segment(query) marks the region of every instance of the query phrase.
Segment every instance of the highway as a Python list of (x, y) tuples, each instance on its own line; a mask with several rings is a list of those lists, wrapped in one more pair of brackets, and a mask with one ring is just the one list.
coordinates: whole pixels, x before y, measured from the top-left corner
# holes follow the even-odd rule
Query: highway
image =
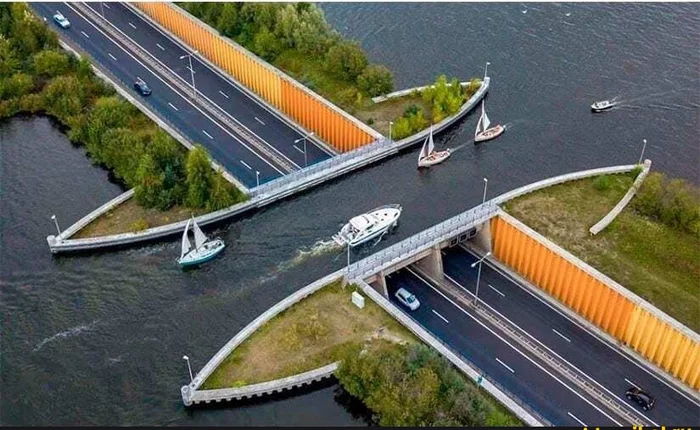
[[(625, 398), (625, 390), (634, 385), (645, 389), (657, 398), (657, 405), (650, 411), (642, 413), (658, 425), (679, 424), (696, 424), (700, 422), (700, 404), (659, 377), (598, 338), (516, 282), (489, 264), (483, 264), (479, 290), (479, 300), (527, 332), (552, 352), (586, 374), (620, 401), (636, 411), (640, 411), (639, 406)], [(460, 246), (443, 251), (443, 265), (446, 277), (473, 295), (476, 287), (477, 268), (470, 267), (478, 258), (471, 252)]]
[[(133, 54), (126, 45), (109, 34), (71, 3), (29, 3), (39, 16), (47, 18), (47, 24), (53, 26), (61, 38), (85, 52), (99, 65), (105, 67), (123, 83), (126, 89), (177, 128), (191, 140), (206, 147), (214, 159), (234, 176), (248, 187), (254, 187), (259, 180), (261, 184), (285, 174), (287, 170), (259, 150), (234, 129), (218, 120), (197, 103), (192, 103), (193, 93), (187, 90), (183, 91), (184, 82), (178, 86), (169, 81), (149, 62)], [(220, 99), (210, 100), (225, 115), (241, 127), (274, 150), (279, 157), (289, 161), (294, 170), (304, 166), (303, 141), (294, 146), (294, 140), (303, 137), (275, 115), (263, 108), (229, 80), (215, 73), (201, 63), (193, 60), (198, 97), (209, 97), (208, 93), (214, 91), (227, 102), (219, 105)], [(136, 16), (121, 4), (105, 3), (105, 11), (114, 11), (114, 19), (121, 24), (124, 19), (129, 30), (122, 33), (129, 36), (139, 34), (140, 38), (153, 40), (165, 50), (155, 47), (159, 52), (149, 52), (166, 68), (178, 52), (184, 52), (181, 47)], [(307, 147), (308, 165), (330, 157), (328, 153), (308, 140)], [(137, 78), (143, 78), (153, 90), (150, 96), (142, 97), (131, 87)], [(53, 22), (52, 16), (57, 9), (72, 23), (70, 28), (62, 29)], [(180, 70), (170, 69), (179, 76), (183, 73), (184, 60), (178, 58), (181, 63)], [(143, 31), (134, 31), (132, 25), (137, 26), (133, 21), (137, 22)], [(100, 8), (96, 2), (88, 7)], [(135, 19), (123, 18), (130, 15)], [(241, 115), (240, 120), (234, 115)], [(138, 40), (130, 40), (138, 44)]]
[[(645, 417), (656, 425), (690, 425), (700, 423), (700, 403), (593, 335), (486, 262), (482, 268), (479, 292), (480, 305), (485, 306), (517, 326), (552, 354), (575, 368), (631, 412)], [(517, 345), (508, 348), (508, 340), (499, 340), (469, 316), (474, 312), (448, 299), (445, 295), (405, 268), (387, 278), (391, 299), (398, 304), (392, 293), (402, 285), (414, 293), (421, 302), (421, 307), (410, 315), (507, 389), (526, 401), (543, 416), (558, 425), (609, 425), (611, 417), (579, 397), (563, 385), (569, 381), (558, 382), (515, 351)], [(476, 283), (477, 269), (470, 266), (478, 258), (462, 247), (443, 250), (443, 263), (446, 279), (462, 288), (465, 295), (473, 299)], [(625, 392), (632, 384), (644, 388), (657, 398), (657, 403), (651, 411), (645, 412), (637, 405), (625, 398)], [(503, 372), (504, 362), (515, 372)], [(542, 397), (542, 392), (559, 394)], [(533, 385), (537, 381), (544, 386)], [(575, 410), (576, 405), (583, 409)]]

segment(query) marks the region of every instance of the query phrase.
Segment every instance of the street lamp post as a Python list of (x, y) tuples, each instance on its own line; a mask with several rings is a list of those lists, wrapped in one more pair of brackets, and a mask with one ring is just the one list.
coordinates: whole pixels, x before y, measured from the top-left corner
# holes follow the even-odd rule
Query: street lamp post
[(478, 264), (479, 268), (478, 269), (478, 273), (476, 287), (475, 296), (475, 300), (474, 302), (475, 306), (478, 305), (478, 295), (480, 280), (481, 269), (482, 261), (491, 255), (490, 251), (480, 259), (476, 262), (475, 262), (470, 266), (473, 268)]
[(486, 62), (484, 77), (484, 80), (487, 76), (487, 70), (489, 64), (490, 66), (490, 62)]
[(104, 6), (103, 2), (100, 2), (101, 10), (103, 19), (105, 18), (104, 7)]
[(191, 379), (191, 383), (193, 380), (193, 376), (191, 368), (189, 359), (187, 355), (184, 355), (183, 358), (187, 363), (190, 377)]
[(192, 85), (194, 94), (196, 97), (196, 89), (195, 85), (194, 72), (192, 64), (192, 56), (197, 53), (196, 49), (193, 53), (187, 54), (180, 56), (180, 59), (189, 58), (189, 66), (191, 74)]
[(393, 123), (391, 120), (389, 123), (389, 138), (390, 144), (392, 141), (392, 129)]
[(487, 178), (483, 178), (484, 184), (484, 190), (482, 200), (482, 206), (485, 202), (486, 194), (488, 181)]
[(644, 154), (647, 141), (646, 139), (643, 139), (643, 148), (640, 156), (639, 163), (637, 163), (641, 165), (643, 160), (643, 156)]
[(301, 141), (303, 141), (304, 145), (303, 154), (304, 152), (304, 164), (306, 168), (308, 164), (307, 159), (307, 139), (313, 135), (314, 135), (314, 132), (312, 132), (307, 135), (294, 141), (295, 144)]
[(58, 224), (57, 221), (56, 215), (55, 214), (50, 217), (53, 219), (56, 226), (59, 237), (61, 234), (61, 232)]
[(256, 170), (256, 183), (259, 188), (260, 184), (259, 178), (260, 172)]

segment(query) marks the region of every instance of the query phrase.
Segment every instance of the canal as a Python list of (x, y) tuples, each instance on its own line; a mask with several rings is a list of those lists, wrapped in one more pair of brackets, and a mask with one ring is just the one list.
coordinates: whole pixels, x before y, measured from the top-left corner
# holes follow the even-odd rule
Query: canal
[[(424, 172), (416, 171), (417, 149), (215, 229), (228, 245), (221, 258), (199, 269), (182, 272), (174, 261), (180, 252), (177, 239), (123, 250), (92, 254), (51, 256), (44, 238), (56, 230), (50, 218), (55, 212), (62, 229), (122, 191), (100, 167), (92, 166), (83, 149), (72, 147), (65, 135), (46, 118), (17, 118), (0, 123), (0, 272), (2, 327), (0, 421), (6, 425), (367, 425), (367, 413), (332, 383), (281, 397), (232, 406), (184, 410), (178, 390), (189, 379), (183, 353), (189, 356), (196, 371), (238, 330), (289, 293), (345, 264), (345, 252), (329, 244), (330, 237), (350, 216), (386, 203), (399, 203), (405, 208), (398, 231), (361, 255), (380, 249), (479, 203), (487, 176), (489, 197), (543, 178), (577, 170), (637, 162), (644, 137), (648, 140), (645, 157), (653, 160), (652, 168), (699, 183), (700, 55), (700, 8), (694, 4), (440, 4), (334, 3), (322, 5), (331, 24), (345, 35), (358, 39), (374, 61), (381, 61), (394, 71), (397, 88), (424, 85), (441, 73), (466, 79), (482, 75), (487, 60), (493, 84), (486, 101), (490, 119), (508, 125), (504, 136), (476, 147), (471, 141), (478, 116), (471, 114), (436, 139), (438, 146), (457, 148), (448, 162)], [(604, 114), (590, 114), (591, 102), (617, 96), (622, 106)]]

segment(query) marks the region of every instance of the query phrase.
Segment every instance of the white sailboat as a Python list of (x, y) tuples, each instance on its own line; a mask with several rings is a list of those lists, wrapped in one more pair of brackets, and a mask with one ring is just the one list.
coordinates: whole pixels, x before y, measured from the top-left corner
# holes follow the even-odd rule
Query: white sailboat
[(440, 151), (435, 151), (435, 148), (433, 138), (433, 127), (431, 126), (429, 135), (426, 139), (420, 152), (418, 160), (418, 167), (429, 167), (443, 161), (451, 155), (450, 148)]
[[(221, 239), (217, 238), (213, 240), (209, 240), (199, 227), (193, 216), (187, 223), (182, 237), (181, 255), (177, 262), (182, 266), (187, 266), (194, 265), (206, 262), (212, 259), (224, 249), (225, 245)], [(192, 250), (192, 245), (188, 237), (188, 233), (190, 222), (193, 224), (194, 237), (195, 241), (195, 246)]]
[(486, 101), (482, 100), (482, 113), (477, 125), (477, 128), (475, 132), (475, 143), (492, 139), (498, 136), (505, 131), (505, 127), (499, 124), (493, 127), (489, 128), (491, 123), (485, 111), (485, 102)]

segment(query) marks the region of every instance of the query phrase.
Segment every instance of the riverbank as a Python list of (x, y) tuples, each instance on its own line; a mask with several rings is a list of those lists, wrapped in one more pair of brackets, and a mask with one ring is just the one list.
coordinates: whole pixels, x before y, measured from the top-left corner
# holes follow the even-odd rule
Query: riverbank
[[(624, 195), (632, 184), (634, 172), (624, 175), (609, 175), (580, 180), (543, 189), (507, 202), (504, 206), (505, 210), (538, 232), (547, 237), (674, 318), (696, 331), (700, 330), (700, 315), (697, 297), (697, 281), (700, 277), (700, 256), (696, 237), (641, 214), (635, 208), (635, 198), (605, 230), (593, 237), (588, 229), (603, 217)], [(642, 196), (651, 185), (645, 182), (638, 191)]]
[(365, 300), (365, 308), (359, 309), (351, 302), (350, 296), (354, 289), (351, 285), (343, 288), (341, 279), (327, 286), (270, 320), (232, 352), (204, 382), (202, 389), (211, 389), (237, 387), (273, 380), (309, 371), (335, 362), (349, 349), (359, 345), (371, 344), (378, 338), (401, 343), (418, 341), (413, 335), (370, 300)]

